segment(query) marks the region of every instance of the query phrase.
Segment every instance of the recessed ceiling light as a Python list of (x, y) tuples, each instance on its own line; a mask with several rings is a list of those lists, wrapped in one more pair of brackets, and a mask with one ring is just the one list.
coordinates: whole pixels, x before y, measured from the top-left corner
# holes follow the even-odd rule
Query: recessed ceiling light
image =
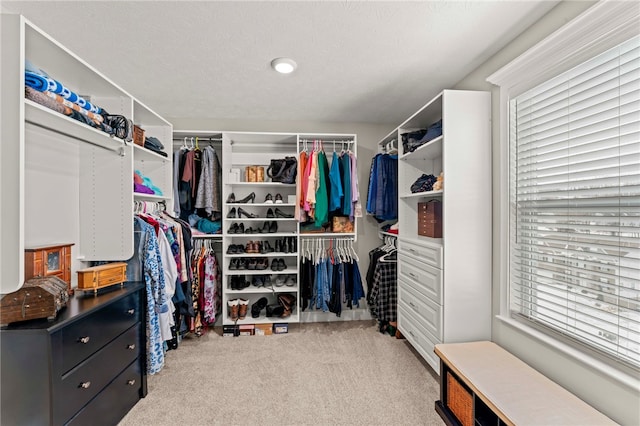
[(273, 60), (272, 59), (271, 64), (272, 68), (279, 73), (288, 74), (294, 71), (297, 67), (296, 62), (289, 58), (277, 58)]

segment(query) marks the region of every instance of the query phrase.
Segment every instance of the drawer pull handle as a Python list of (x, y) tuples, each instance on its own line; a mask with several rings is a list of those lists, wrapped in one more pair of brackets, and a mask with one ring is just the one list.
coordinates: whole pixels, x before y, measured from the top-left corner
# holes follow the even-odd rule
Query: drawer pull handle
[(415, 304), (414, 306), (413, 302), (409, 302), (409, 303), (411, 307), (415, 308)]
[(130, 379), (127, 381), (127, 385), (131, 386), (135, 385), (136, 381), (135, 379)]
[(134, 315), (135, 313), (135, 309), (130, 309), (126, 312), (130, 315)]
[(127, 347), (127, 349), (133, 350), (134, 348), (135, 350), (136, 345), (134, 344), (129, 344)]
[(415, 337), (412, 331), (409, 331), (409, 334), (413, 337)]
[(409, 248), (408, 250), (413, 253), (417, 253), (417, 251), (413, 249)]
[(83, 337), (79, 338), (79, 342), (85, 344), (86, 344), (90, 341), (90, 337), (88, 336)]
[(79, 387), (84, 389), (88, 389), (90, 387), (91, 383), (90, 381), (85, 381), (87, 382), (82, 382)]
[(415, 274), (410, 272), (409, 275), (413, 278), (417, 280), (418, 278)]

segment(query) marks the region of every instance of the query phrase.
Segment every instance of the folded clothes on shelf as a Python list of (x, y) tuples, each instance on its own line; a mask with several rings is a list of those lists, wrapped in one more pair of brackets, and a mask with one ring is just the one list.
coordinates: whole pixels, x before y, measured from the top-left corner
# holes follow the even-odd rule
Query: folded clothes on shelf
[(410, 189), (412, 193), (416, 193), (429, 191), (433, 191), (433, 186), (437, 180), (436, 176), (429, 174), (423, 174), (412, 184)]

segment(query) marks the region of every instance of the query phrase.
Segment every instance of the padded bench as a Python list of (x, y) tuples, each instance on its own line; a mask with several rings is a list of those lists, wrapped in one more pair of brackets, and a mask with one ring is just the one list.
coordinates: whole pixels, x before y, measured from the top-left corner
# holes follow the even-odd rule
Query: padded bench
[(434, 351), (440, 359), (441, 400), (436, 401), (435, 408), (447, 425), (479, 426), (488, 425), (548, 426), (553, 425), (565, 426), (612, 425), (616, 423), (580, 399), (493, 342), (483, 341), (477, 342), (446, 344), (437, 344)]

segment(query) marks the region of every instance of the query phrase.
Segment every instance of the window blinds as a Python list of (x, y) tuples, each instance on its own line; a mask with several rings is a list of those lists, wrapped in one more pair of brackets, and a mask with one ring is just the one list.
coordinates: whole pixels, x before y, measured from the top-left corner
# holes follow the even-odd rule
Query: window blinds
[(636, 37), (510, 100), (510, 306), (512, 314), (550, 328), (636, 366), (640, 366), (640, 37)]

